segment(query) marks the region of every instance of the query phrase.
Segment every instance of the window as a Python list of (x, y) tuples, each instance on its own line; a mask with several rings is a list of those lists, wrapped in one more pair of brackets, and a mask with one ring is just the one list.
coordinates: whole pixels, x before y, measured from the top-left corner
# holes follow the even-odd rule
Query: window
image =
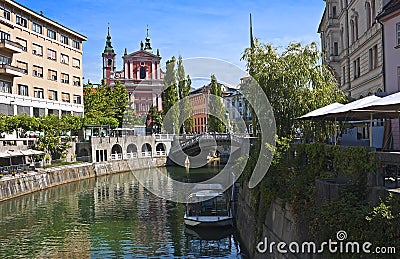
[(346, 68), (344, 65), (342, 68), (342, 72), (343, 84), (347, 83), (346, 82)]
[(400, 67), (397, 67), (397, 73), (398, 83), (397, 81), (398, 85), (398, 91), (400, 91)]
[(370, 72), (374, 67), (373, 62), (373, 50), (371, 47), (369, 50), (369, 68)]
[(73, 58), (73, 61), (72, 66), (75, 68), (80, 68), (80, 60), (75, 58)]
[(358, 28), (358, 16), (355, 16), (355, 40), (358, 40), (358, 33), (359, 35)]
[(11, 58), (4, 56), (0, 55), (0, 64), (6, 64), (10, 65), (11, 63)]
[(40, 34), (42, 34), (42, 26), (34, 22), (32, 24), (32, 30)]
[(28, 74), (28, 64), (25, 62), (17, 60), (17, 67), (23, 70), (23, 73)]
[(3, 12), (3, 17), (8, 20), (10, 20), (10, 11), (4, 8), (5, 7), (0, 7), (0, 8)]
[(337, 16), (337, 11), (336, 6), (333, 6), (332, 9), (332, 14), (333, 18), (336, 18)]
[(48, 29), (47, 30), (47, 37), (48, 37), (55, 40), (56, 38), (56, 32), (52, 30)]
[(369, 49), (369, 70), (372, 70), (378, 67), (378, 47), (379, 46), (375, 45), (373, 47)]
[(80, 95), (74, 95), (73, 103), (76, 104), (82, 104), (82, 100)]
[(69, 56), (65, 55), (66, 54), (61, 54), (61, 63), (63, 64), (67, 64), (68, 66), (69, 62)]
[(68, 37), (67, 37), (63, 35), (61, 35), (60, 38), (60, 42), (64, 44), (68, 45), (68, 41), (69, 41)]
[(37, 44), (33, 43), (32, 46), (32, 54), (39, 56), (43, 56), (43, 47)]
[(69, 84), (69, 75), (64, 73), (61, 73), (61, 83)]
[(146, 77), (146, 67), (140, 67), (140, 79), (145, 79)]
[(18, 95), (27, 96), (29, 96), (29, 93), (28, 86), (19, 84), (18, 87)]
[(16, 23), (21, 26), (27, 28), (27, 19), (26, 19), (19, 15), (16, 15)]
[(73, 47), (77, 49), (80, 49), (80, 42), (73, 40), (72, 44), (72, 48)]
[(53, 81), (57, 81), (57, 71), (49, 69), (48, 72), (48, 79)]
[(3, 39), (8, 40), (10, 40), (10, 34), (2, 31), (0, 31), (0, 37), (3, 41)]
[(51, 100), (57, 101), (58, 99), (58, 95), (57, 91), (53, 90), (49, 90), (48, 95), (48, 99)]
[(352, 20), (350, 21), (351, 33), (351, 42), (353, 43), (355, 40), (355, 29), (354, 20)]
[(27, 41), (24, 39), (17, 37), (16, 39), (17, 43), (19, 43), (22, 47), (23, 51), (27, 51)]
[(12, 93), (12, 83), (7, 81), (0, 80), (0, 92), (7, 93)]
[(62, 96), (62, 102), (70, 102), (70, 94), (68, 93), (64, 93), (63, 91)]
[(80, 77), (75, 77), (74, 75), (73, 80), (73, 85), (76, 86), (80, 86), (81, 85), (80, 81)]
[(338, 56), (339, 52), (338, 47), (338, 42), (334, 42), (333, 47), (333, 54), (334, 56)]
[(35, 98), (39, 98), (44, 99), (44, 92), (43, 88), (34, 87), (34, 96)]
[(371, 8), (372, 24), (376, 23), (375, 22), (376, 16), (376, 7), (375, 0), (372, 0), (371, 3)]
[(34, 76), (38, 77), (43, 78), (43, 68), (35, 65), (33, 67), (33, 76)]
[(359, 76), (360, 78), (360, 58), (357, 58), (357, 59), (353, 61), (354, 75), (354, 79), (358, 78)]
[(47, 58), (51, 60), (54, 60), (55, 62), (56, 58), (56, 51), (55, 51), (51, 49), (47, 49)]
[(396, 24), (397, 39), (397, 45), (400, 46), (400, 23)]
[(367, 2), (365, 3), (366, 13), (366, 17), (367, 29), (371, 27), (372, 23), (372, 12), (371, 7), (369, 2)]

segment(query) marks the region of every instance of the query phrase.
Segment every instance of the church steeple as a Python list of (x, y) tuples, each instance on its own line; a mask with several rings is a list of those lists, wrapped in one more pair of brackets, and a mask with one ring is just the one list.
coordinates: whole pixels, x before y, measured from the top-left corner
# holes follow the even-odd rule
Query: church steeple
[(114, 50), (112, 46), (111, 39), (110, 31), (110, 27), (108, 24), (108, 33), (106, 39), (106, 45), (103, 53), (114, 53)]
[(253, 36), (252, 23), (252, 17), (250, 12), (250, 47), (253, 48), (254, 48), (254, 40)]
[(153, 52), (151, 45), (151, 41), (150, 43), (151, 40), (149, 36), (149, 27), (147, 24), (147, 34), (146, 34), (144, 50), (150, 53), (154, 53)]

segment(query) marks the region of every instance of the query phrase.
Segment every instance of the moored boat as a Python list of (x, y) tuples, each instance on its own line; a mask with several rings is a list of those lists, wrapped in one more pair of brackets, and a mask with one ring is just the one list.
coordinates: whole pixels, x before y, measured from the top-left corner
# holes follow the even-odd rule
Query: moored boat
[(224, 227), (233, 225), (233, 218), (229, 198), (223, 190), (222, 184), (197, 184), (191, 193), (188, 197), (186, 207), (186, 211), (184, 217), (184, 221), (187, 226), (196, 227)]

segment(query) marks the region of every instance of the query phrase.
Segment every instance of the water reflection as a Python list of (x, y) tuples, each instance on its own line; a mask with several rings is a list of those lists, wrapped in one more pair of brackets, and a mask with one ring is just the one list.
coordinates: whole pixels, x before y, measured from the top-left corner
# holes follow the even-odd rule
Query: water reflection
[[(173, 257), (186, 258), (196, 258), (200, 256), (212, 258), (242, 258), (240, 247), (231, 232), (215, 231), (211, 233), (224, 235), (217, 237), (204, 237), (204, 233), (194, 233), (187, 230), (183, 223), (184, 205), (171, 202), (158, 198), (144, 189), (137, 181), (132, 173), (124, 173), (80, 181), (35, 193), (5, 202), (0, 203), (0, 258), (125, 258), (140, 257), (169, 258)], [(194, 170), (188, 173), (180, 168), (165, 168), (160, 171), (151, 169), (145, 173), (163, 173), (168, 174), (177, 180), (192, 181), (200, 181), (211, 177), (207, 169)], [(173, 186), (169, 186), (167, 192), (173, 192)]]

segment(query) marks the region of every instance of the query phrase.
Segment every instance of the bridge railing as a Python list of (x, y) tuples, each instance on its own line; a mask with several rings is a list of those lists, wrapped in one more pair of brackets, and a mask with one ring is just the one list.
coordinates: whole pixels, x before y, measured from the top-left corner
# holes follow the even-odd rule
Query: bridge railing
[(127, 159), (133, 158), (137, 158), (138, 157), (138, 153), (136, 152), (129, 152), (131, 153), (127, 153)]
[(122, 154), (120, 153), (118, 154), (111, 154), (111, 160), (122, 160)]
[(156, 156), (158, 157), (162, 156), (166, 156), (166, 152), (164, 151), (156, 151)]
[(150, 151), (145, 151), (147, 152), (142, 152), (142, 157), (152, 157), (152, 152)]

